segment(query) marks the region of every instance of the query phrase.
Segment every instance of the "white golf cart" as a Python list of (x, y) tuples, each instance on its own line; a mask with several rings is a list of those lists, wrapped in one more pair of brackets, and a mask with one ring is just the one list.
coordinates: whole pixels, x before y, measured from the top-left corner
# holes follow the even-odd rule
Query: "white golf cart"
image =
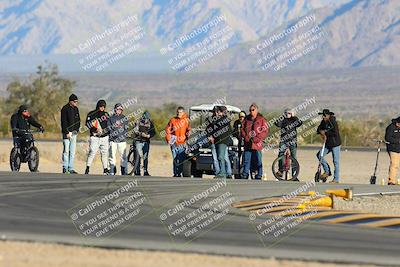
[[(191, 135), (188, 141), (187, 159), (183, 162), (183, 177), (197, 177), (201, 178), (203, 174), (214, 175), (215, 173), (214, 166), (214, 162), (211, 149), (211, 144), (208, 140), (206, 130), (207, 117), (211, 117), (214, 107), (219, 106), (226, 106), (228, 114), (231, 118), (232, 122), (237, 119), (241, 110), (238, 108), (230, 105), (216, 104), (204, 104), (196, 106), (192, 106), (189, 111), (189, 114), (191, 122)], [(238, 178), (240, 175), (240, 169), (238, 147), (238, 139), (232, 136), (232, 144), (228, 148), (229, 158), (231, 162), (232, 172), (233, 178)]]

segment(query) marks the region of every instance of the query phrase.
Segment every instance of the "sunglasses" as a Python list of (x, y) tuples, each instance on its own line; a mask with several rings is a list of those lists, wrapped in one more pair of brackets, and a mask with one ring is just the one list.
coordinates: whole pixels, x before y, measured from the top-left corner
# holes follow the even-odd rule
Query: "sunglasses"
[(255, 109), (250, 109), (249, 111), (251, 112), (257, 110)]

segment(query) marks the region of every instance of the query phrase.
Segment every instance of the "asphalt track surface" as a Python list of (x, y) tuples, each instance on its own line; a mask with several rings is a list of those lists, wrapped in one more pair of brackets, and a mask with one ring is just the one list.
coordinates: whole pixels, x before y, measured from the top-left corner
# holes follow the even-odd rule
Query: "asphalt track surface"
[[(0, 172), (0, 235), (1, 239), (35, 241), (117, 248), (189, 252), (250, 257), (275, 258), (348, 263), (364, 263), (399, 266), (400, 258), (400, 230), (392, 229), (368, 229), (351, 225), (328, 225), (315, 222), (304, 221), (291, 230), (276, 237), (271, 235), (262, 236), (256, 227), (268, 217), (261, 217), (251, 222), (248, 213), (230, 207), (228, 213), (223, 213), (224, 206), (219, 210), (197, 209), (204, 204), (217, 199), (223, 195), (228, 196), (235, 202), (263, 197), (283, 195), (294, 191), (305, 183), (291, 182), (274, 182), (239, 180), (228, 180), (225, 186), (221, 186), (221, 180), (150, 177), (151, 178), (89, 175), (91, 176), (41, 173), (18, 173)], [(99, 215), (117, 203), (136, 194), (136, 200), (140, 200), (138, 192), (145, 197), (143, 202), (133, 207), (141, 210), (125, 209), (126, 214), (132, 211), (132, 217), (119, 226), (114, 225), (114, 229), (98, 237), (94, 236), (99, 229), (86, 236), (78, 228), (89, 229), (84, 224), (88, 218), (95, 217), (103, 220), (109, 217)], [(208, 211), (215, 218), (214, 222), (197, 228), (198, 232), (186, 236), (182, 233), (173, 235), (174, 225), (178, 219), (196, 213), (198, 218)], [(85, 214), (78, 213), (86, 208), (87, 204), (102, 199), (119, 188), (128, 185), (128, 181), (132, 186), (127, 193), (122, 193), (116, 198), (98, 206)], [(361, 185), (352, 185), (355, 194), (363, 193), (400, 191), (400, 187), (395, 186)], [(203, 192), (209, 193), (206, 199), (198, 200), (180, 210), (176, 204), (199, 195)], [(308, 189), (322, 192), (326, 189), (349, 187), (346, 185), (319, 185)], [(163, 215), (172, 213), (164, 220), (160, 219)], [(81, 214), (76, 220), (71, 219), (77, 213)], [(218, 188), (212, 193), (209, 188)], [(136, 216), (133, 211), (139, 211)]]

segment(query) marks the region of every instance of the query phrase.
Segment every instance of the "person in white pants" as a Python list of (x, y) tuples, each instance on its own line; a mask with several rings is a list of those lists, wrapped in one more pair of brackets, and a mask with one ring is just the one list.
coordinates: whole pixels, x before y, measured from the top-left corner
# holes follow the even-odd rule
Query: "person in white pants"
[(114, 113), (110, 118), (108, 122), (109, 135), (110, 137), (109, 154), (110, 174), (115, 175), (117, 171), (116, 164), (116, 154), (118, 150), (120, 157), (121, 171), (121, 175), (127, 175), (127, 169), (126, 140), (128, 133), (129, 126), (128, 123), (128, 118), (122, 114), (123, 112), (123, 107), (121, 103), (117, 103), (114, 108)]
[(97, 152), (100, 148), (101, 159), (103, 168), (103, 174), (109, 174), (108, 162), (109, 132), (107, 128), (108, 124), (109, 115), (106, 111), (105, 113), (106, 103), (104, 100), (99, 100), (96, 105), (96, 109), (90, 112), (89, 113), (86, 120), (86, 125), (90, 131), (89, 149), (87, 158), (85, 174), (89, 174), (90, 167)]

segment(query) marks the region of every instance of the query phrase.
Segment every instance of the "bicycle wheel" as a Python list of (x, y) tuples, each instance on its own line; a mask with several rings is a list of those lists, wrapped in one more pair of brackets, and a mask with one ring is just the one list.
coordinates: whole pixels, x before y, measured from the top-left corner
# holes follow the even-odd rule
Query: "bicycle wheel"
[(275, 159), (272, 165), (272, 172), (275, 178), (281, 181), (292, 181), (297, 180), (298, 176), (299, 176), (300, 168), (298, 161), (294, 158), (290, 157), (288, 160), (288, 162), (287, 166), (284, 166), (283, 170), (279, 170), (279, 161), (281, 160), (285, 161), (285, 156), (283, 156)]
[(35, 172), (38, 170), (39, 162), (39, 153), (38, 149), (34, 146), (28, 150), (28, 165), (29, 169), (31, 172)]
[(21, 156), (17, 148), (13, 147), (10, 154), (10, 165), (11, 171), (18, 171), (20, 170), (21, 162)]
[(133, 146), (131, 146), (131, 147), (128, 154), (127, 161), (127, 174), (129, 175), (133, 175), (135, 171), (138, 166), (139, 162), (139, 158), (138, 153), (135, 147)]

